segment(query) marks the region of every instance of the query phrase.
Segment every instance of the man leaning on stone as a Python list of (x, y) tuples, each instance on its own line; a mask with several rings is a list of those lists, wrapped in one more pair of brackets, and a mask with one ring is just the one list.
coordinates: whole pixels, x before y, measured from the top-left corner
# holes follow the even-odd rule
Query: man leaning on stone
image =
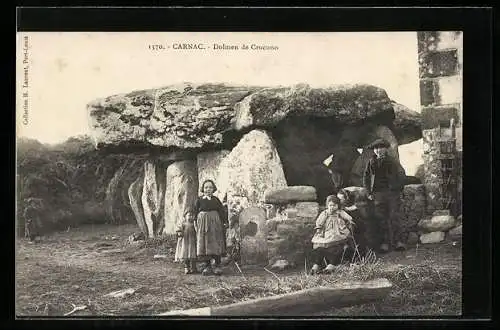
[(387, 150), (390, 146), (388, 142), (382, 139), (377, 139), (367, 147), (374, 150), (374, 155), (369, 161), (364, 172), (363, 179), (363, 185), (368, 191), (368, 197), (373, 203), (374, 217), (380, 232), (378, 241), (380, 242), (380, 252), (387, 252), (393, 248), (397, 250), (404, 250), (405, 246), (401, 241), (401, 234), (399, 223), (399, 211), (401, 199), (401, 193), (404, 186), (406, 174), (399, 161), (388, 155)]

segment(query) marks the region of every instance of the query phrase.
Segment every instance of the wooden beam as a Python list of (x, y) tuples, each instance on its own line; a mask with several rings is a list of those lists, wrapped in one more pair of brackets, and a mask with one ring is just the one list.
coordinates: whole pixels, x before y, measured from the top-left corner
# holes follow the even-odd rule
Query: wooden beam
[(302, 316), (309, 315), (334, 308), (339, 308), (379, 301), (386, 297), (392, 288), (392, 284), (386, 278), (382, 278), (364, 282), (349, 282), (330, 287), (320, 287), (302, 290), (290, 293), (256, 299), (223, 306), (209, 307), (179, 311), (172, 311), (160, 314), (160, 316), (187, 315), (185, 316)]

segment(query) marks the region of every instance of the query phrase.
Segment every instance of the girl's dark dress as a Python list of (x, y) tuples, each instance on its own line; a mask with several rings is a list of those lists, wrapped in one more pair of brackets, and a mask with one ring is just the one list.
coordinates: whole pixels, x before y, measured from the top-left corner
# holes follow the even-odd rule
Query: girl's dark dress
[(196, 231), (197, 239), (197, 255), (200, 260), (208, 260), (215, 256), (222, 256), (225, 252), (225, 237), (224, 226), (227, 221), (225, 215), (225, 210), (220, 200), (215, 196), (200, 196), (195, 203), (195, 211), (197, 215)]

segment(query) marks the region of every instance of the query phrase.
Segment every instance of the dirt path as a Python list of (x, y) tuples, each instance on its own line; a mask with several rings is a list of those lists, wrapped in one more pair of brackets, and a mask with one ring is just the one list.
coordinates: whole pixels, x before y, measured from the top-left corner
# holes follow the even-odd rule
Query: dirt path
[[(153, 259), (154, 254), (164, 253), (171, 257), (173, 253), (170, 247), (140, 248), (126, 244), (127, 237), (136, 230), (135, 226), (91, 226), (54, 234), (44, 238), (42, 242), (37, 244), (30, 244), (24, 240), (18, 241), (16, 255), (16, 311), (18, 315), (61, 315), (72, 309), (72, 304), (90, 307), (77, 315), (147, 315), (175, 309), (195, 308), (221, 304), (258, 297), (260, 288), (275, 290), (277, 280), (262, 268), (243, 267), (244, 277), (234, 265), (226, 266), (223, 277), (204, 277), (200, 275), (184, 276), (182, 267), (169, 259)], [(421, 247), (400, 253), (392, 253), (381, 257), (379, 267), (389, 274), (395, 274), (403, 267), (432, 264), (437, 276), (437, 280), (446, 274), (461, 273), (461, 247), (448, 242), (431, 247)], [(291, 290), (299, 289), (312, 279), (305, 277), (303, 268), (279, 274), (279, 277), (287, 281)], [(127, 288), (140, 289), (133, 296), (122, 298), (105, 298), (106, 293)]]

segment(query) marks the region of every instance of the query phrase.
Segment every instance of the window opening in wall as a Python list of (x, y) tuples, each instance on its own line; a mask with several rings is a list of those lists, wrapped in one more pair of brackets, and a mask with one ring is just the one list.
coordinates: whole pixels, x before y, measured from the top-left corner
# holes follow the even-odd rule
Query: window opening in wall
[(440, 148), (440, 152), (443, 153), (452, 153), (454, 152), (453, 143), (454, 141), (450, 140), (452, 141), (443, 141), (439, 142)]

